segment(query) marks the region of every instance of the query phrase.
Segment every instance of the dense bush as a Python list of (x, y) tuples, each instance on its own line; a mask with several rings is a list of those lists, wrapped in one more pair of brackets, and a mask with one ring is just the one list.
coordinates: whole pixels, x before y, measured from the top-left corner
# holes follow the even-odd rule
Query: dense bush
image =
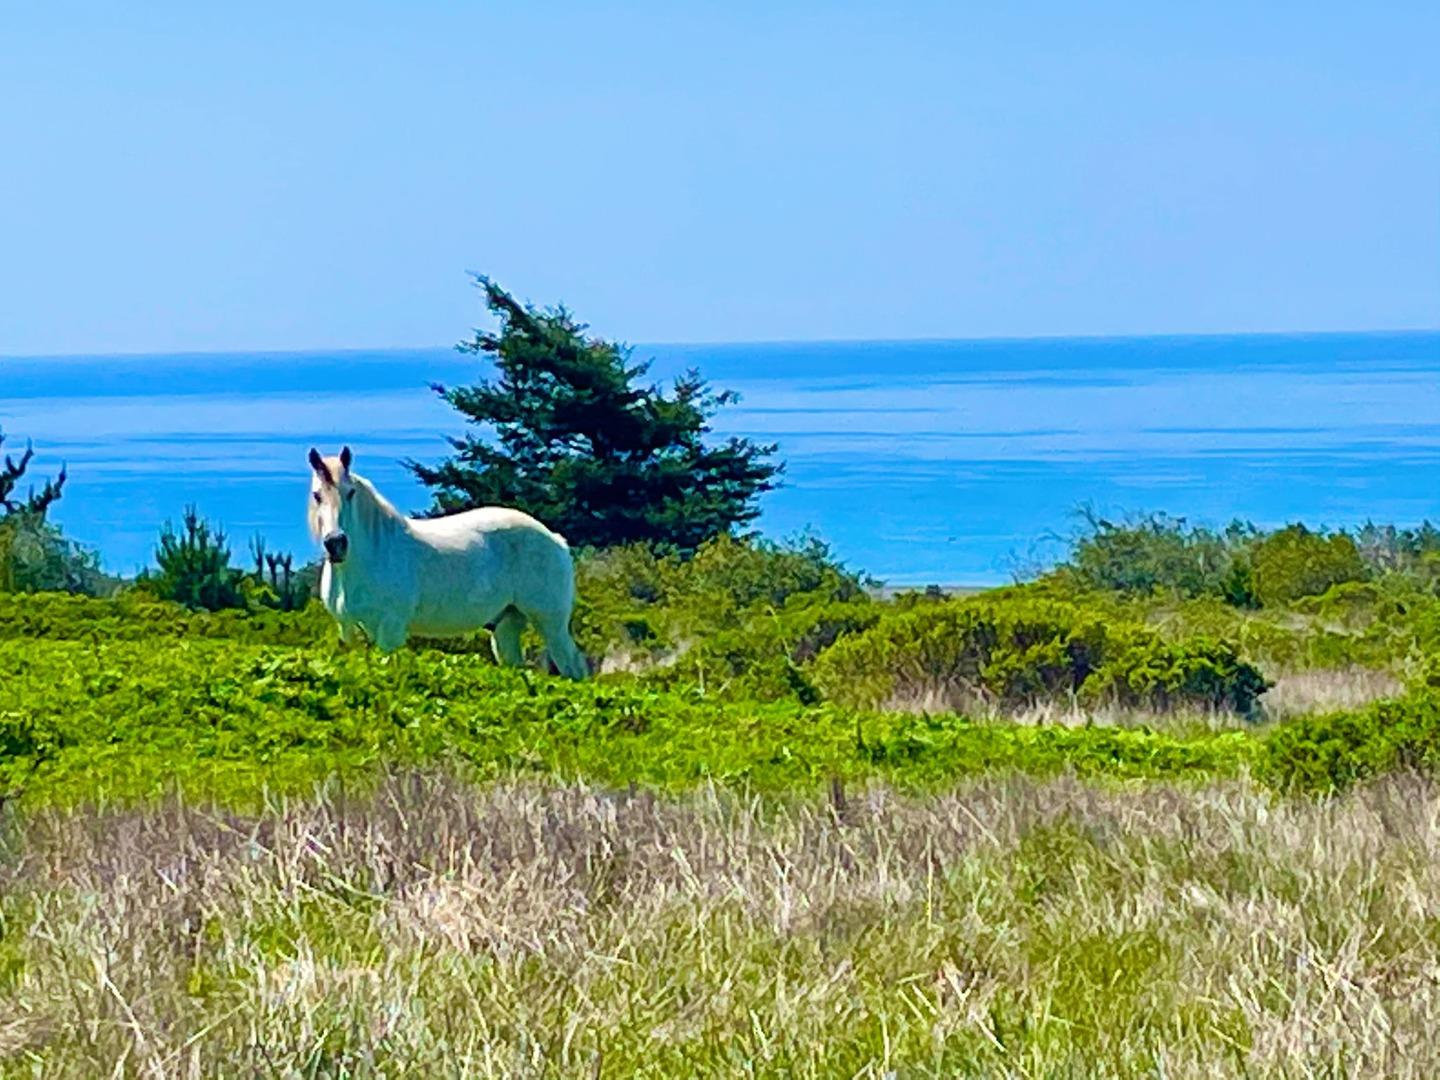
[(1368, 778), (1403, 769), (1435, 770), (1440, 764), (1440, 687), (1429, 685), (1401, 699), (1378, 702), (1362, 710), (1299, 718), (1278, 727), (1268, 738), (1256, 766), (1259, 778), (1283, 791), (1324, 793), (1338, 792)]
[(298, 613), (228, 610), (213, 613), (193, 610), (172, 602), (158, 600), (142, 590), (133, 589), (106, 600), (52, 593), (29, 596), (0, 596), (0, 640), (92, 642), (211, 639), (278, 645), (309, 645), (337, 642), (332, 619), (318, 604)]
[(1118, 524), (1087, 514), (1087, 528), (1073, 541), (1069, 557), (1046, 578), (1073, 587), (1139, 597), (1162, 593), (1185, 598), (1213, 597), (1236, 607), (1283, 607), (1341, 585), (1386, 575), (1404, 581), (1406, 587), (1434, 594), (1440, 578), (1440, 533), (1427, 525), (1414, 531), (1367, 525), (1356, 534), (1314, 531), (1296, 523), (1267, 533), (1237, 521), (1219, 533), (1158, 514)]
[(10, 514), (0, 519), (0, 592), (36, 593), (53, 591), (97, 596), (113, 590), (115, 582), (101, 571), (97, 555), (64, 536), (61, 530), (41, 515), (24, 512)]
[(1081, 587), (1137, 595), (1166, 591), (1188, 597), (1216, 595), (1242, 606), (1253, 602), (1244, 548), (1254, 533), (1253, 527), (1235, 523), (1222, 533), (1186, 524), (1184, 520), (1156, 514), (1117, 524), (1085, 511), (1086, 528), (1073, 543), (1069, 559), (1061, 568), (1064, 575), (1073, 578)]
[(1202, 598), (1171, 605), (1156, 606), (1132, 605), (1122, 608), (1122, 618), (1143, 622), (1155, 628), (1167, 641), (1184, 641), (1203, 636), (1231, 642), (1243, 659), (1275, 674), (1320, 668), (1387, 667), (1404, 658), (1412, 645), (1405, 625), (1372, 623), (1364, 632), (1329, 624), (1329, 619), (1312, 616), (1301, 617), (1286, 609), (1237, 609), (1216, 598)]
[(224, 532), (212, 528), (193, 507), (188, 507), (183, 516), (182, 529), (179, 533), (169, 521), (164, 525), (155, 554), (158, 569), (142, 577), (142, 586), (161, 599), (173, 601), (194, 609), (213, 611), (247, 607), (242, 572), (230, 566), (231, 553)]
[[(363, 651), (338, 650), (331, 620), (317, 604), (300, 613), (198, 612), (131, 592), (107, 601), (60, 594), (0, 597), (0, 791), (45, 800), (157, 794), (173, 783), (226, 796), (294, 785), (388, 761), (464, 760), (490, 773), (538, 770), (612, 783), (686, 784), (707, 778), (768, 786), (820, 785), (832, 776), (879, 776), (903, 785), (928, 785), (995, 769), (1125, 776), (1212, 776), (1246, 769), (1281, 791), (1330, 792), (1399, 768), (1440, 769), (1440, 662), (1433, 653), (1407, 697), (1348, 712), (1290, 720), (1263, 731), (1177, 737), (1146, 730), (973, 722), (955, 716), (882, 714), (836, 701), (815, 704), (814, 688), (844, 690), (829, 680), (869, 674), (882, 695), (903, 693), (927, 679), (985, 702), (1023, 702), (1050, 695), (1158, 709), (1197, 704), (1245, 710), (1264, 685), (1230, 644), (1202, 636), (1173, 641), (1151, 628), (1018, 588), (993, 597), (922, 604), (899, 614), (876, 602), (794, 603), (697, 644), (676, 667), (647, 677), (605, 677), (580, 686), (495, 667), (486, 659), (416, 647), (383, 659)], [(874, 658), (887, 655), (912, 684), (896, 687)], [(705, 664), (703, 693), (685, 663)]]
[(1405, 528), (1368, 522), (1355, 532), (1354, 538), (1361, 557), (1370, 573), (1377, 574), (1399, 574), (1432, 587), (1440, 573), (1440, 530), (1427, 521), (1416, 528)]
[(1161, 711), (1196, 706), (1253, 715), (1260, 697), (1270, 687), (1258, 669), (1240, 659), (1237, 648), (1229, 642), (1200, 637), (1178, 642), (1166, 641), (1148, 631), (1133, 632), (1107, 643), (1105, 662), (1084, 682), (1080, 695), (1089, 702)]
[(878, 707), (891, 703), (967, 709), (979, 707), (1014, 708), (1048, 701), (1106, 703), (1167, 709), (1178, 707), (1226, 708), (1249, 714), (1266, 685), (1256, 668), (1240, 660), (1233, 646), (1208, 639), (1167, 643), (1158, 633), (1137, 623), (1118, 623), (1098, 611), (1053, 599), (1016, 593), (1006, 598), (981, 598), (930, 604), (884, 619), (868, 631), (841, 641), (817, 660), (813, 679), (828, 697), (857, 706)]
[(1255, 596), (1261, 604), (1268, 606), (1285, 605), (1303, 597), (1320, 595), (1334, 586), (1363, 580), (1366, 576), (1366, 568), (1354, 540), (1345, 533), (1326, 534), (1310, 531), (1302, 525), (1295, 524), (1267, 535), (1255, 543), (1250, 555)]
[(813, 660), (845, 636), (861, 632), (876, 624), (882, 614), (882, 606), (863, 599), (793, 606), (756, 615), (743, 625), (702, 637), (678, 659), (647, 676), (650, 681), (669, 686), (694, 685), (705, 694), (735, 700), (773, 701), (791, 697), (808, 704), (821, 698), (806, 669)]
[[(759, 605), (780, 607), (799, 595), (817, 601), (847, 601), (863, 594), (865, 579), (846, 570), (835, 559), (828, 545), (817, 538), (807, 536), (788, 543), (721, 536), (701, 547), (691, 560), (671, 560), (670, 595), (678, 602), (723, 619)], [(718, 612), (713, 607), (716, 603), (724, 606)]]
[(742, 629), (751, 620), (769, 618), (780, 609), (864, 599), (866, 581), (840, 565), (825, 544), (808, 536), (786, 543), (721, 536), (705, 544), (690, 558), (637, 545), (580, 553), (577, 559), (577, 607), (574, 626), (578, 643), (591, 655), (626, 655), (652, 659), (681, 652), (720, 632)]

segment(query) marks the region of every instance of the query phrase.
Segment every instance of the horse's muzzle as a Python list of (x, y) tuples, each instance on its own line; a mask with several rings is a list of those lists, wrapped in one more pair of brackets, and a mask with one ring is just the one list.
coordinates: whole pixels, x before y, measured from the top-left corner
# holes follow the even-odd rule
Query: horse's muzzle
[(348, 552), (348, 538), (345, 533), (336, 531), (324, 536), (323, 543), (328, 560), (334, 565), (343, 562)]

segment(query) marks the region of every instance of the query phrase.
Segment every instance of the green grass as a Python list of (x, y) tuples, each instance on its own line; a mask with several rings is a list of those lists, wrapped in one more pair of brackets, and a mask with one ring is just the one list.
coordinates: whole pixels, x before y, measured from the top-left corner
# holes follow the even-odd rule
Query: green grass
[(952, 716), (864, 713), (789, 701), (763, 704), (711, 700), (692, 690), (660, 690), (625, 675), (576, 685), (528, 672), (503, 670), (476, 656), (407, 651), (383, 659), (368, 653), (268, 646), (221, 640), (161, 640), (101, 643), (0, 640), (0, 776), (26, 802), (147, 799), (175, 787), (195, 795), (252, 804), (266, 790), (297, 790), (333, 772), (361, 773), (385, 763), (461, 762), (481, 776), (536, 774), (622, 787), (634, 783), (672, 790), (708, 780), (768, 791), (817, 790), (832, 779), (883, 779), (902, 788), (927, 788), (995, 770), (1129, 777), (1213, 777), (1238, 773), (1252, 761), (1257, 743), (1243, 732), (1198, 730), (1188, 735), (1142, 729), (1013, 725)]

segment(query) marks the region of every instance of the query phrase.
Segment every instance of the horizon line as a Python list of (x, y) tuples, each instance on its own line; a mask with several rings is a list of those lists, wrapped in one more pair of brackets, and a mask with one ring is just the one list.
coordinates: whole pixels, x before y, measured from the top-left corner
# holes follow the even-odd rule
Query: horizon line
[[(646, 349), (716, 347), (736, 348), (793, 345), (865, 345), (894, 346), (936, 344), (991, 344), (1044, 342), (1071, 342), (1170, 341), (1230, 338), (1304, 338), (1358, 336), (1396, 336), (1440, 334), (1440, 326), (1335, 330), (1291, 330), (1174, 332), (1011, 335), (941, 337), (933, 336), (911, 337), (770, 338), (640, 342), (616, 341), (623, 348)], [(351, 345), (284, 348), (204, 348), (198, 349), (94, 351), (45, 353), (0, 353), (0, 361), (149, 358), (284, 357), (317, 352), (343, 354), (452, 351), (463, 352), (459, 343), (448, 345)]]

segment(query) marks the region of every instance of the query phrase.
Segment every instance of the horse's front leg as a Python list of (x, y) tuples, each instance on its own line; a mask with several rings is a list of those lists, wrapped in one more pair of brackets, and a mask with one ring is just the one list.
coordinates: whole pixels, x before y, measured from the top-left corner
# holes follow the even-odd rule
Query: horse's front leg
[(408, 636), (408, 628), (403, 620), (393, 619), (385, 619), (378, 623), (372, 636), (373, 643), (380, 652), (387, 654), (393, 652), (403, 646)]

